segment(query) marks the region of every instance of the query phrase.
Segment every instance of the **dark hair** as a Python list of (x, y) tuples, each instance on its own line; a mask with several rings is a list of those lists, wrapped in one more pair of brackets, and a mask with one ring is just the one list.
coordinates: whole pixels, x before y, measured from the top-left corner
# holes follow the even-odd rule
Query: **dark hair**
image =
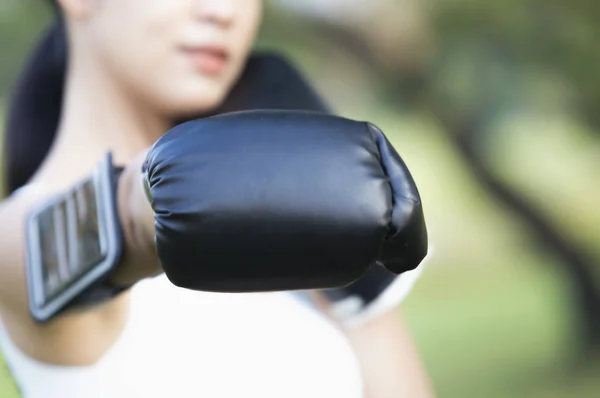
[(52, 146), (60, 119), (67, 62), (67, 41), (65, 28), (62, 18), (58, 13), (54, 23), (45, 33), (29, 59), (16, 85), (9, 104), (5, 134), (3, 161), (4, 165), (4, 193), (9, 194), (25, 184), (32, 177), (43, 161)]

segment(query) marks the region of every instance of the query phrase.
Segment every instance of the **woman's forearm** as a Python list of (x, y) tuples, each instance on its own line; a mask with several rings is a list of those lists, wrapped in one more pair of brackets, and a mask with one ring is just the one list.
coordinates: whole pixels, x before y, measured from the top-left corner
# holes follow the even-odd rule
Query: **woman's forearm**
[(347, 333), (359, 359), (363, 372), (366, 388), (366, 398), (431, 398), (435, 396), (426, 372), (402, 318), (400, 310), (392, 310), (362, 326), (348, 329)]

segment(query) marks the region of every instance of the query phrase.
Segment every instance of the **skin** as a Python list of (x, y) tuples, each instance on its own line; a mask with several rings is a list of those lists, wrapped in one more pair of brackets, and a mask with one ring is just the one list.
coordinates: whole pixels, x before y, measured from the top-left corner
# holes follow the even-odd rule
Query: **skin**
[[(88, 174), (107, 151), (112, 151), (116, 164), (127, 165), (118, 186), (118, 204), (125, 237), (125, 258), (112, 280), (117, 283), (132, 283), (160, 273), (161, 269), (153, 247), (154, 226), (153, 213), (145, 197), (140, 181), (141, 164), (149, 147), (171, 126), (171, 120), (213, 109), (219, 105), (241, 72), (259, 26), (261, 11), (261, 0), (59, 0), (67, 24), (70, 53), (62, 116), (56, 141), (43, 164), (28, 186), (0, 203), (0, 298), (0, 313), (13, 342), (27, 355), (45, 363), (74, 366), (94, 364), (118, 338), (128, 318), (130, 295), (126, 293), (111, 301), (85, 310), (67, 313), (42, 326), (34, 323), (29, 315), (24, 270), (24, 223), (29, 210), (46, 198), (67, 188)], [(419, 398), (433, 396), (427, 379), (398, 311), (393, 311), (361, 327), (346, 331), (362, 364), (368, 396), (372, 398), (407, 396)], [(201, 67), (188, 49), (206, 45), (219, 46), (227, 51), (227, 60), (217, 73)], [(315, 299), (327, 314), (328, 308), (325, 300), (315, 292)]]

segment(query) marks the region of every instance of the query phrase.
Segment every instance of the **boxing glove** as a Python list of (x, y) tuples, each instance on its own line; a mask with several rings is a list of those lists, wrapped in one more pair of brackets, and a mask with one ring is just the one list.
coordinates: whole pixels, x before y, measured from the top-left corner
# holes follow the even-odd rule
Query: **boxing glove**
[(416, 268), (427, 253), (427, 236), (420, 197), (407, 167), (381, 131), (371, 124), (314, 112), (276, 111), (248, 111), (221, 115), (183, 123), (170, 130), (150, 149), (143, 167), (143, 178), (155, 216), (155, 240), (157, 252), (166, 275), (177, 286), (197, 290), (225, 292), (264, 291), (326, 288), (345, 286), (357, 280), (376, 263), (397, 274)]

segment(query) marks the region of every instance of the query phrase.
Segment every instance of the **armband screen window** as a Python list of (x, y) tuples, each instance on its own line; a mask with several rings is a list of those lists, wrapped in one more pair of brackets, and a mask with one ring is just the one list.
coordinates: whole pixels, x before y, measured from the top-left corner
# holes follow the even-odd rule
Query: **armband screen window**
[(38, 217), (38, 230), (41, 246), (44, 303), (53, 298), (95, 265), (102, 261), (106, 253), (102, 246), (101, 232), (99, 228), (99, 219), (98, 208), (93, 179), (90, 178), (74, 190), (70, 192), (59, 202), (40, 213)]

